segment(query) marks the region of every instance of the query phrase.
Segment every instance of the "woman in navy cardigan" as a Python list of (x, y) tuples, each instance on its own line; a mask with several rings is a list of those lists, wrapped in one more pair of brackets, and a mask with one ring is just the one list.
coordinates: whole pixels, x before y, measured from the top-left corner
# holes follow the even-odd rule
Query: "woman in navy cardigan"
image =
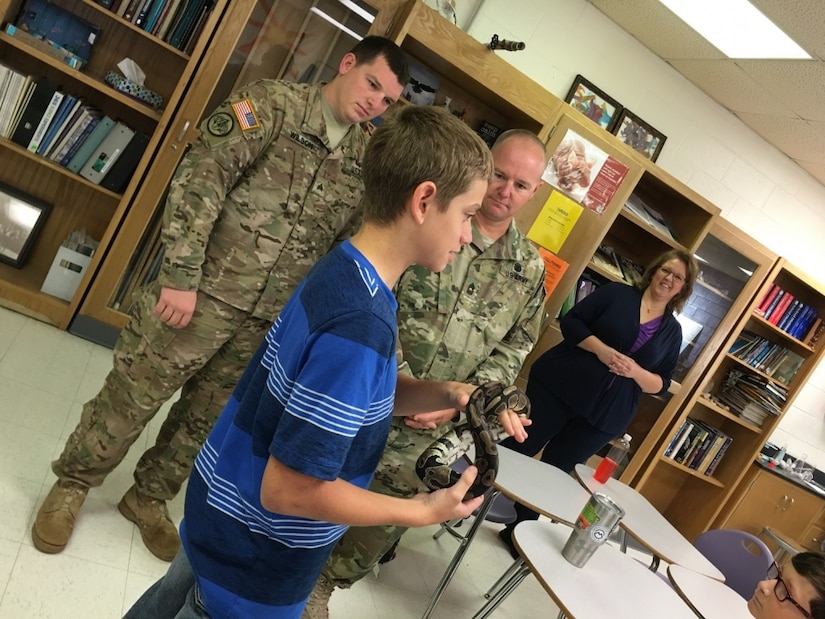
[[(634, 286), (617, 283), (605, 284), (579, 302), (562, 318), (560, 325), (564, 340), (541, 355), (530, 368), (527, 392), (532, 405), (533, 416), (527, 440), (520, 444), (508, 438), (502, 445), (532, 457), (544, 448), (542, 461), (569, 472), (626, 430), (636, 411), (641, 392), (655, 394), (667, 392), (680, 351), (681, 328), (673, 313), (681, 310), (692, 292), (699, 268), (690, 253), (676, 249), (662, 254), (648, 268), (639, 284)], [(513, 527), (520, 521), (539, 518), (537, 513), (520, 504), (516, 504), (517, 519), (500, 532), (500, 536), (514, 553), (511, 539)]]

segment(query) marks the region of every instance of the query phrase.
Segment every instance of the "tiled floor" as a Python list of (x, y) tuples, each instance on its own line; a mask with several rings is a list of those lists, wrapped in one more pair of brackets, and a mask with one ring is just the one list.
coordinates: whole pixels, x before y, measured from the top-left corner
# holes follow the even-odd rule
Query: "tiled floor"
[[(111, 351), (16, 313), (0, 308), (0, 619), (110, 619), (121, 616), (150, 584), (165, 572), (167, 565), (153, 557), (144, 547), (134, 526), (120, 515), (115, 506), (131, 484), (132, 467), (149, 441), (153, 441), (160, 421), (155, 419), (122, 464), (101, 487), (90, 491), (69, 546), (59, 555), (43, 555), (32, 547), (30, 530), (35, 510), (55, 480), (49, 468), (79, 418), (82, 403), (94, 396), (111, 364)], [(349, 590), (335, 592), (331, 605), (331, 619), (410, 619), (422, 616), (431, 592), (456, 549), (456, 542), (446, 535), (433, 541), (434, 527), (409, 531), (394, 561), (382, 566), (379, 576), (369, 576)], [(483, 593), (512, 561), (495, 536), (500, 525), (484, 524), (433, 616), (452, 619), (469, 617), (484, 604)], [(525, 619), (556, 616), (557, 609), (532, 576), (493, 614), (498, 619)], [(171, 515), (178, 521), (182, 515), (182, 494), (170, 504)]]

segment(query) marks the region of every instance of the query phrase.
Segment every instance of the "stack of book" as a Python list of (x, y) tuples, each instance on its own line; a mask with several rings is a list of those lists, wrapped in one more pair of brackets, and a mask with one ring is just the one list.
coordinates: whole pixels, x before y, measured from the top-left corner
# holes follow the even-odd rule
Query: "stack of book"
[(773, 377), (788, 386), (804, 361), (803, 357), (785, 347), (749, 331), (743, 330), (728, 352), (745, 363), (769, 376)]
[(584, 298), (593, 292), (597, 288), (605, 282), (597, 277), (599, 276), (593, 276), (588, 273), (583, 273), (580, 277), (576, 285), (567, 296), (561, 305), (558, 316), (560, 318), (564, 316), (571, 308)]
[(674, 436), (664, 452), (664, 456), (671, 459), (680, 464), (709, 476), (713, 474), (733, 439), (717, 428), (701, 420), (686, 418)]
[(214, 0), (96, 0), (97, 3), (138, 27), (180, 50), (189, 53), (194, 46), (215, 3)]
[(754, 310), (755, 314), (784, 331), (793, 337), (804, 342), (812, 336), (810, 332), (815, 322), (817, 329), (822, 322), (819, 318), (817, 310), (811, 306), (803, 302), (788, 291), (773, 283)]
[(121, 122), (117, 122), (76, 97), (61, 90), (47, 78), (29, 76), (0, 64), (0, 136), (8, 139), (29, 151), (43, 157), (117, 193), (125, 189), (148, 143), (148, 136), (135, 132)]
[(740, 417), (757, 426), (761, 426), (768, 415), (779, 415), (784, 407), (788, 394), (787, 389), (772, 380), (745, 370), (732, 369), (727, 372), (722, 390), (716, 397)]
[(677, 242), (678, 240), (669, 221), (659, 212), (646, 203), (637, 194), (631, 194), (622, 209), (630, 213), (642, 222), (655, 230), (664, 237)]
[(597, 267), (611, 275), (632, 285), (641, 281), (645, 271), (644, 267), (615, 251), (612, 247), (605, 245), (600, 245), (591, 259), (591, 262)]

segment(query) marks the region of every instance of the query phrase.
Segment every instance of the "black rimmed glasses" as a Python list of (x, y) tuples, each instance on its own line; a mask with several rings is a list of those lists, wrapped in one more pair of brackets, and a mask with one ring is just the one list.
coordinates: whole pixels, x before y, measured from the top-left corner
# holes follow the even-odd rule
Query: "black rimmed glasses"
[(767, 578), (770, 580), (776, 580), (776, 583), (774, 587), (774, 593), (777, 599), (781, 602), (787, 601), (792, 603), (807, 619), (813, 619), (811, 614), (807, 611), (795, 600), (791, 597), (785, 584), (781, 577), (781, 569), (775, 561), (767, 571)]
[(659, 270), (665, 278), (671, 275), (676, 283), (684, 284), (686, 280), (685, 277), (670, 270), (669, 268), (663, 266), (658, 268)]

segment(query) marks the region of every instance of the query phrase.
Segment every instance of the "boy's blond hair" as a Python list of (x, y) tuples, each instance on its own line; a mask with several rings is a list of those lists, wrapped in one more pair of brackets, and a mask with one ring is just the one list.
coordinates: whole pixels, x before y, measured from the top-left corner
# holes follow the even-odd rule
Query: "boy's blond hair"
[(363, 176), (365, 191), (362, 201), (365, 221), (380, 224), (390, 224), (399, 217), (413, 191), (423, 182), (431, 181), (437, 186), (436, 203), (440, 210), (445, 210), (453, 199), (468, 190), (474, 180), (490, 181), (493, 171), (492, 157), (489, 149), (482, 139), (460, 120), (442, 108), (410, 105), (403, 108), (393, 116), (384, 120), (368, 143), (363, 164)]

